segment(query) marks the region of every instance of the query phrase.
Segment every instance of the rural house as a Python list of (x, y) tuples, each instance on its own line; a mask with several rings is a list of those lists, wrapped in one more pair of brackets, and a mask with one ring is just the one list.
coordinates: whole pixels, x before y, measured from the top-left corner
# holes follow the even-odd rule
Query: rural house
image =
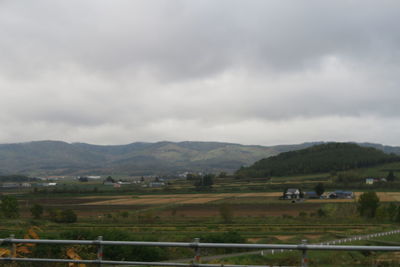
[(289, 188), (289, 190), (288, 188), (284, 194), (284, 199), (299, 199), (300, 197), (300, 190), (296, 188)]

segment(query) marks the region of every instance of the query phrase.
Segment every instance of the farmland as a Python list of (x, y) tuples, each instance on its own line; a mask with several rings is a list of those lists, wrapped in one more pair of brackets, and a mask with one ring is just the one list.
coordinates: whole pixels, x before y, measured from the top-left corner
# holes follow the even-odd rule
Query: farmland
[[(398, 207), (400, 200), (400, 194), (392, 183), (393, 191), (385, 187), (376, 193), (380, 200), (379, 216), (372, 218), (365, 218), (358, 215), (357, 202), (363, 190), (354, 191), (355, 199), (308, 199), (294, 203), (289, 200), (279, 200), (284, 188), (301, 186), (305, 190), (311, 190), (321, 180), (327, 188), (336, 188), (328, 174), (311, 174), (297, 177), (243, 180), (231, 177), (225, 178), (216, 178), (212, 187), (201, 188), (194, 186), (195, 182), (181, 179), (168, 181), (166, 186), (157, 188), (145, 187), (134, 184), (129, 184), (118, 187), (106, 186), (99, 181), (79, 182), (75, 180), (64, 180), (53, 188), (4, 190), (3, 194), (18, 198), (20, 218), (11, 219), (3, 218), (3, 222), (0, 226), (0, 235), (5, 237), (14, 234), (18, 237), (23, 237), (28, 228), (34, 225), (41, 229), (39, 235), (43, 238), (94, 239), (101, 234), (105, 240), (135, 240), (191, 242), (195, 237), (204, 242), (283, 243), (297, 244), (306, 238), (309, 242), (326, 241), (355, 235), (381, 232), (397, 228), (397, 224), (386, 212), (391, 203)], [(157, 253), (160, 260), (167, 260), (185, 258), (192, 255), (191, 250), (162, 250)], [(58, 210), (72, 210), (77, 216), (78, 220), (72, 224), (53, 220), (51, 214)], [(248, 256), (243, 258), (232, 258), (229, 262), (255, 264), (259, 260), (266, 264), (275, 261), (268, 256), (260, 259)], [(146, 260), (145, 253), (132, 255), (124, 254), (119, 256), (107, 251), (108, 258), (117, 259)], [(41, 205), (45, 211), (39, 219), (32, 219), (31, 209), (33, 204)], [(204, 255), (222, 254), (227, 251), (207, 250)], [(280, 256), (278, 258), (275, 262), (280, 263)]]

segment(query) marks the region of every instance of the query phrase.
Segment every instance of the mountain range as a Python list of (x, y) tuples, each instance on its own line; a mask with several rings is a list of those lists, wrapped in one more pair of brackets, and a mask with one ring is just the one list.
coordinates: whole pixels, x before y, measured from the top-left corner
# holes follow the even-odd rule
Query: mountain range
[[(100, 174), (149, 175), (176, 174), (187, 171), (194, 172), (218, 172), (223, 171), (232, 173), (242, 166), (248, 166), (261, 159), (271, 157), (283, 152), (302, 149), (324, 142), (316, 142), (291, 145), (262, 146), (215, 142), (162, 142), (150, 143), (138, 142), (125, 145), (95, 145), (83, 143), (69, 143), (58, 141), (37, 141), (25, 143), (0, 144), (0, 174), (53, 175), (81, 175)], [(385, 146), (377, 144), (362, 143), (359, 145), (377, 148), (387, 153), (400, 154), (400, 147)]]

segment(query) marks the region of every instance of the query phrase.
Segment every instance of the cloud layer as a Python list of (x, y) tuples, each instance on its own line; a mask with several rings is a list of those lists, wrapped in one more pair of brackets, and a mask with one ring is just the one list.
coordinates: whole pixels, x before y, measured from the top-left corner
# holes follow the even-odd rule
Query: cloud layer
[(398, 104), (400, 97), (400, 34), (398, 30), (400, 5), (397, 1), (302, 1), (170, 0), (132, 1), (128, 0), (108, 1), (103, 0), (73, 1), (46, 0), (28, 1), (2, 0), (0, 4), (0, 52), (0, 122), (3, 126), (0, 135), (0, 143), (50, 139), (106, 144), (122, 144), (136, 141), (183, 140), (227, 141), (248, 144), (272, 144), (322, 140), (379, 142), (385, 144), (400, 145), (400, 111)]

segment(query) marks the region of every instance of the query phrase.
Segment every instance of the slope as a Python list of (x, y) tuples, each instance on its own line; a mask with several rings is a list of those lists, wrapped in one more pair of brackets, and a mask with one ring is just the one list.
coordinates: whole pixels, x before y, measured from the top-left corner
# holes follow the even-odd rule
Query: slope
[(325, 172), (346, 170), (373, 166), (379, 164), (400, 161), (400, 157), (393, 154), (387, 154), (381, 151), (371, 147), (362, 147), (356, 144), (348, 143), (326, 143), (295, 151), (285, 152), (275, 156), (258, 161), (251, 166), (246, 168), (242, 168), (237, 171), (235, 175), (250, 177), (259, 177), (282, 176), (321, 173)]

